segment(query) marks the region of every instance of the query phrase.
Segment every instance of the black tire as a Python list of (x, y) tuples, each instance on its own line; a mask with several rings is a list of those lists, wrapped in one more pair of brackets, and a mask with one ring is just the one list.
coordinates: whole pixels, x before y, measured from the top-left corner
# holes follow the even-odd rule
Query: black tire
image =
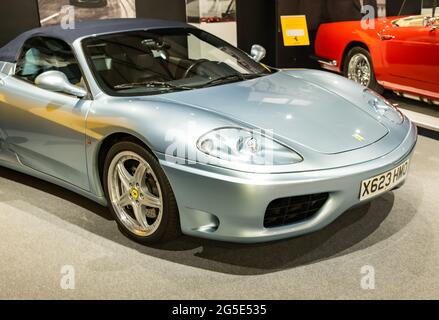
[[(177, 238), (181, 235), (181, 230), (178, 209), (175, 197), (170, 184), (164, 172), (159, 163), (154, 156), (143, 147), (134, 142), (128, 141), (122, 141), (113, 145), (108, 152), (105, 161), (103, 173), (103, 182), (105, 195), (107, 199), (109, 208), (116, 221), (121, 232), (131, 239), (139, 243), (149, 245), (173, 240)], [(162, 192), (163, 202), (163, 213), (161, 221), (156, 231), (151, 235), (143, 237), (137, 235), (130, 231), (119, 219), (111, 202), (109, 194), (108, 177), (110, 165), (114, 157), (124, 151), (131, 151), (142, 157), (150, 166), (156, 176)]]
[(372, 59), (370, 54), (369, 51), (361, 47), (354, 47), (349, 51), (344, 60), (343, 73), (345, 77), (349, 77), (349, 65), (353, 57), (359, 54), (361, 54), (365, 56), (368, 60), (371, 67), (371, 79), (369, 84), (368, 87), (373, 90), (380, 94), (384, 93), (384, 87), (380, 85), (377, 81), (375, 73)]

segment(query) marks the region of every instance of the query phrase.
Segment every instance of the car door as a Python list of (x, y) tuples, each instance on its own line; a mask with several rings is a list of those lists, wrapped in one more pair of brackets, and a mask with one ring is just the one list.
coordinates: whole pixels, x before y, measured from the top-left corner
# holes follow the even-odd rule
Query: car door
[(433, 27), (425, 25), (422, 17), (418, 17), (419, 21), (414, 20), (409, 22), (409, 18), (401, 20), (401, 25), (395, 25), (381, 35), (384, 46), (384, 61), (392, 78), (397, 79), (398, 83), (411, 87), (422, 88), (425, 84), (430, 85), (438, 85), (439, 63), (438, 64), (439, 50), (439, 31)]
[(0, 102), (0, 126), (3, 130), (6, 147), (15, 153), (22, 164), (38, 171), (65, 181), (85, 190), (90, 189), (86, 167), (85, 142), (85, 119), (91, 101), (62, 93), (54, 92), (37, 87), (34, 83), (36, 77), (46, 71), (56, 70), (64, 73), (72, 84), (83, 86), (83, 81), (81, 71), (71, 47), (63, 41), (51, 38), (36, 37), (26, 41), (16, 65), (15, 74), (3, 79), (1, 90), (5, 96)]

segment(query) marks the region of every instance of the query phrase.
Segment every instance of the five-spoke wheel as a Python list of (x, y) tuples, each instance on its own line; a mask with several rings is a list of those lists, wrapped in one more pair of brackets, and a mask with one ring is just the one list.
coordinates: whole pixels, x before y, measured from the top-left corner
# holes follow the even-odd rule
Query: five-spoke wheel
[(168, 181), (157, 160), (143, 147), (138, 144), (128, 141), (115, 144), (108, 152), (104, 172), (105, 186), (107, 198), (112, 211), (119, 225), (124, 233), (142, 243), (159, 241), (165, 238), (174, 238), (179, 232), (178, 214), (174, 196)]

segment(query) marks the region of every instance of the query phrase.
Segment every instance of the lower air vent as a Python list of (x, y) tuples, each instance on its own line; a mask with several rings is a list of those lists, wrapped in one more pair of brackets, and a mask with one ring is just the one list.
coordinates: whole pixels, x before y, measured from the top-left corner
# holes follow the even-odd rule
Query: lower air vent
[(320, 193), (322, 194), (317, 194), (278, 199), (271, 202), (266, 211), (264, 222), (264, 228), (274, 228), (289, 225), (307, 220), (313, 217), (323, 206), (329, 198), (329, 193)]

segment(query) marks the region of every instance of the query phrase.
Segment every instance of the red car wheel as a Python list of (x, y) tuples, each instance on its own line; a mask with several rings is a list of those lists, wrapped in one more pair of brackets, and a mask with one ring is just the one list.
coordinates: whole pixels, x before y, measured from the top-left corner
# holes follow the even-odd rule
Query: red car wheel
[(370, 53), (365, 49), (361, 47), (353, 47), (348, 53), (345, 59), (343, 71), (345, 76), (350, 79), (381, 94), (384, 92), (384, 88), (377, 82), (372, 60)]

